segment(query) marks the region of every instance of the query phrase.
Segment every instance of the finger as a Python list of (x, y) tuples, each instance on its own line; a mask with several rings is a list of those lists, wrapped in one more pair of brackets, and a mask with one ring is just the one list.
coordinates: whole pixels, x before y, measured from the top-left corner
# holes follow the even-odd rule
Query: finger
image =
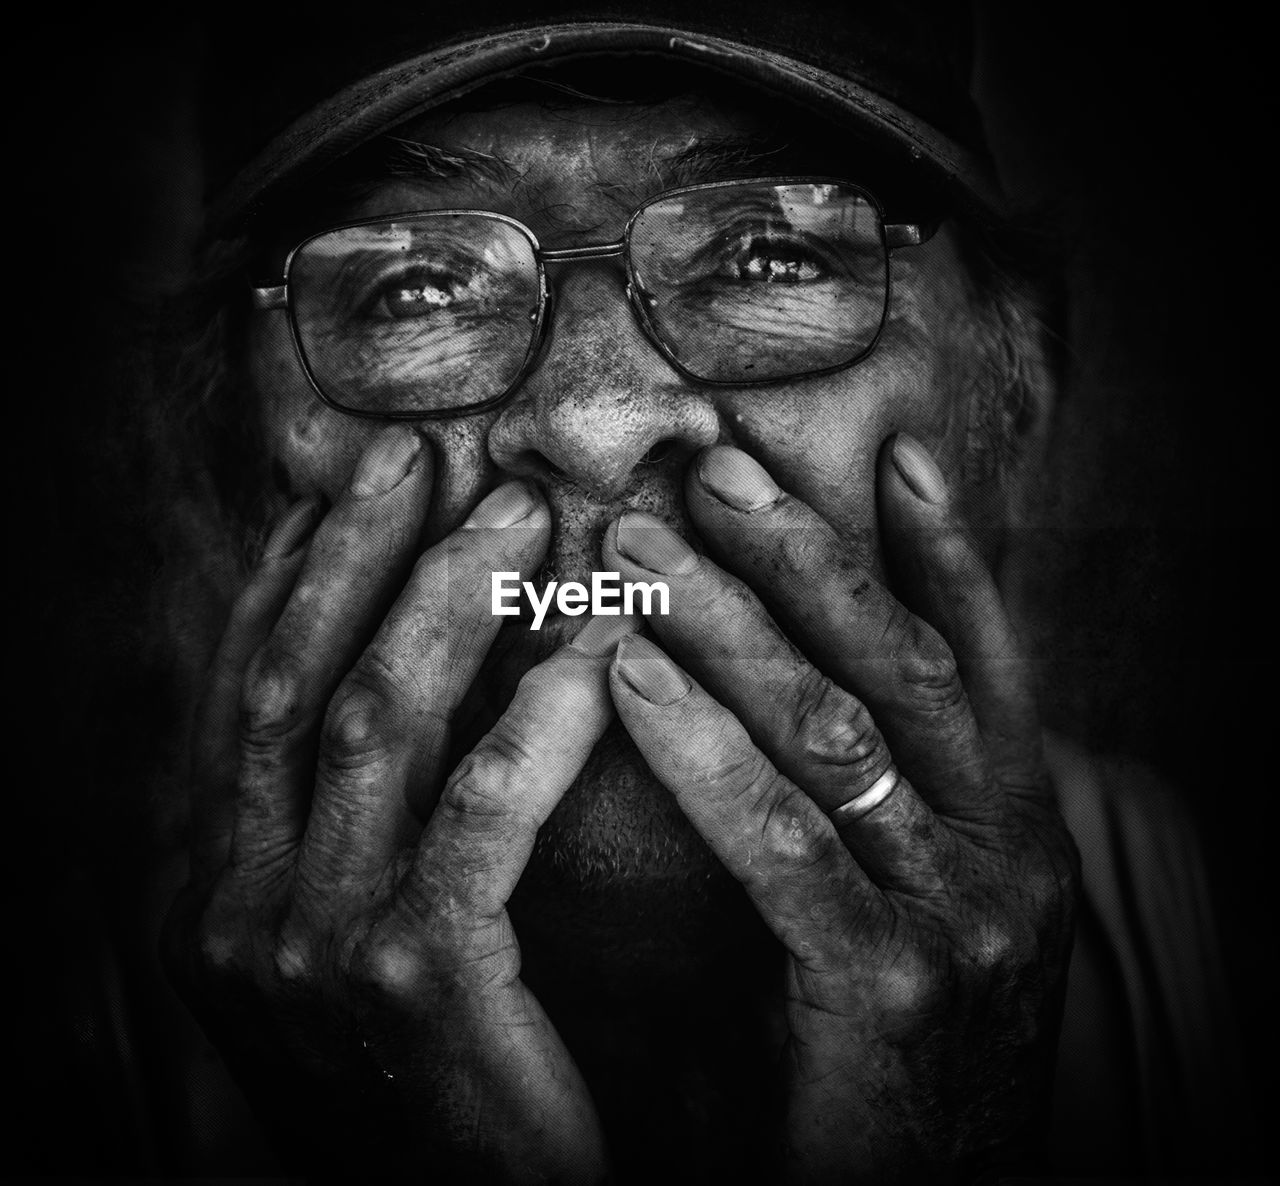
[(950, 816), (988, 816), (998, 803), (979, 728), (971, 712), (951, 651), (935, 629), (910, 613), (858, 560), (851, 548), (813, 510), (781, 491), (758, 463), (739, 450), (718, 446), (705, 451), (687, 482), (687, 501), (696, 526), (717, 559), (752, 585), (781, 626), (820, 669), (867, 704), (903, 773), (937, 811)]
[(948, 883), (944, 872), (955, 867), (957, 839), (892, 765), (876, 782), (830, 813), (830, 818), (853, 856), (879, 887), (925, 899), (944, 894)]
[(319, 519), (321, 508), (317, 499), (300, 499), (281, 516), (268, 537), (261, 556), (246, 585), (233, 604), (226, 627), (211, 666), (193, 724), (191, 785), (192, 789), (192, 867), (197, 877), (211, 873), (225, 862), (234, 820), (239, 700), (246, 667), (274, 624), (295, 582), (305, 555), (305, 547)]
[[(812, 666), (784, 636), (749, 589), (705, 557), (700, 557), (664, 523), (647, 514), (627, 513), (605, 533), (605, 567), (617, 566), (623, 577), (647, 578), (659, 569), (671, 580), (670, 615), (651, 615), (647, 622), (668, 650), (674, 650), (742, 724), (752, 740), (779, 771), (799, 787), (826, 813), (861, 866), (879, 886), (923, 895), (940, 890), (939, 857), (952, 843), (928, 807), (893, 766), (889, 751), (866, 706)], [(644, 560), (640, 569), (630, 557)]]
[(865, 705), (814, 667), (784, 635), (749, 588), (706, 557), (700, 557), (664, 523), (650, 515), (629, 511), (606, 531), (602, 549), (605, 568), (619, 571), (623, 580), (652, 580), (659, 571), (670, 584), (670, 614), (650, 616), (647, 622), (667, 653), (680, 655), (684, 667), (745, 726), (750, 737), (775, 766), (829, 813), (862, 794), (890, 770), (891, 754)]
[(621, 720), (656, 777), (669, 789), (683, 812), (723, 864), (743, 886), (769, 928), (797, 960), (814, 967), (840, 966), (848, 959), (853, 931), (873, 924), (884, 908), (878, 890), (850, 855), (830, 818), (762, 755), (738, 720), (704, 691), (651, 642), (637, 637), (623, 640), (611, 672), (610, 687)]
[(251, 869), (292, 849), (303, 833), (312, 778), (317, 728), (329, 696), (371, 635), (415, 554), (428, 502), (431, 478), (429, 455), (419, 435), (397, 424), (380, 432), (357, 464), (348, 487), (315, 533), (298, 579), (274, 627), (250, 663), (241, 695), (239, 785), (231, 858), (233, 866)]
[(491, 730), (453, 772), (420, 841), (399, 897), (407, 926), (417, 930), (425, 923), (457, 939), (481, 932), (501, 916), (532, 851), (537, 832), (575, 778), (614, 715), (606, 674), (618, 640), (636, 628), (636, 618), (593, 618), (574, 640), (523, 676), (511, 705)]
[(516, 571), (527, 578), (542, 560), (550, 535), (550, 513), (545, 503), (527, 483), (512, 482), (499, 487), (479, 505), (464, 525), (419, 558), (400, 597), (332, 699), (323, 728), (311, 812), (299, 860), (298, 882), (328, 901), (334, 886), (359, 886), (380, 875), (400, 848), (417, 838), (433, 804), (455, 714), (504, 620), (492, 613), (491, 578), (494, 571)]
[(1031, 668), (994, 581), (973, 538), (956, 513), (941, 471), (919, 441), (899, 433), (882, 448), (878, 468), (881, 518), (886, 550), (904, 600), (947, 639), (955, 655), (959, 673), (993, 762), (1004, 786), (1042, 791), (1046, 787)]
[[(446, 1083), (461, 1078), (461, 1091), (483, 1081), (492, 1098), (527, 1100), (530, 1082), (538, 1082), (544, 1107), (530, 1117), (527, 1105), (502, 1119), (511, 1144), (530, 1165), (530, 1150), (568, 1149), (599, 1164), (601, 1151), (581, 1134), (598, 1128), (584, 1084), (543, 1009), (519, 978), (519, 955), (506, 905), (532, 853), (537, 832), (582, 768), (614, 715), (607, 684), (607, 668), (619, 635), (637, 628), (635, 617), (603, 617), (589, 622), (573, 641), (524, 675), (506, 712), (454, 772), (397, 885), (388, 910), (378, 918), (357, 956), (364, 978), (404, 1009), (430, 1010), (421, 1017), (439, 1064), (431, 1073)], [(525, 1119), (536, 1130), (526, 1145)]]

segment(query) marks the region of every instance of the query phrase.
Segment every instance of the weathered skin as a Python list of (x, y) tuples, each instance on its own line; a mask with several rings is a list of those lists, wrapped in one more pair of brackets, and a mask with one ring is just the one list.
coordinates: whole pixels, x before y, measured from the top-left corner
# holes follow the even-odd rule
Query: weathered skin
[[(555, 341), (516, 399), (499, 413), (421, 426), (441, 463), (429, 522), (432, 539), (453, 527), (499, 473), (545, 477), (550, 465), (569, 481), (548, 491), (558, 528), (552, 550), (556, 569), (571, 580), (595, 567), (602, 523), (622, 505), (670, 506), (677, 499), (668, 473), (641, 462), (659, 442), (675, 442), (689, 450), (729, 435), (753, 448), (786, 488), (816, 507), (844, 534), (875, 531), (873, 460), (881, 442), (895, 429), (910, 431), (931, 446), (946, 471), (959, 467), (964, 440), (953, 432), (964, 382), (972, 368), (967, 285), (950, 236), (943, 232), (925, 246), (894, 254), (892, 316), (877, 350), (865, 363), (842, 373), (788, 386), (727, 391), (690, 385), (670, 369), (644, 338), (623, 296), (621, 270), (615, 261), (556, 270)], [(460, 145), (509, 160), (519, 175), (518, 184), (391, 183), (345, 212), (351, 220), (408, 210), (483, 207), (529, 224), (547, 249), (618, 239), (630, 209), (664, 185), (637, 163), (672, 155), (699, 138), (713, 139), (754, 131), (750, 119), (703, 104), (669, 104), (643, 115), (603, 108), (581, 118), (531, 107), (423, 119), (403, 135), (446, 148)], [(253, 358), (271, 450), (287, 466), (295, 492), (338, 490), (377, 424), (350, 419), (320, 404), (301, 374), (283, 316), (269, 314), (255, 320)]]
[[(554, 338), (537, 371), (499, 413), (421, 425), (438, 467), (427, 522), (427, 540), (438, 539), (458, 524), (483, 491), (505, 476), (533, 476), (546, 494), (555, 527), (546, 567), (561, 580), (590, 580), (605, 524), (625, 507), (643, 509), (689, 529), (678, 486), (695, 449), (722, 439), (736, 440), (761, 460), (784, 488), (814, 507), (877, 567), (874, 462), (881, 443), (894, 431), (907, 431), (926, 442), (946, 472), (976, 467), (965, 432), (975, 361), (970, 295), (952, 238), (945, 231), (920, 248), (893, 254), (891, 318), (873, 356), (851, 370), (792, 385), (736, 391), (697, 387), (682, 380), (646, 341), (623, 296), (623, 277), (617, 262), (557, 269)], [(669, 156), (695, 142), (758, 131), (753, 117), (703, 102), (670, 103), (639, 118), (634, 111), (603, 108), (576, 115), (527, 105), (490, 113), (427, 117), (403, 135), (447, 149), (460, 146), (512, 162), (516, 184), (393, 183), (340, 212), (350, 220), (415, 209), (484, 208), (510, 215), (529, 225), (547, 248), (618, 239), (631, 208), (666, 184), (640, 163)], [(318, 492), (333, 498), (378, 425), (332, 411), (317, 400), (300, 369), (285, 319), (277, 314), (255, 319), (252, 358), (270, 450), (285, 466), (294, 495)], [(648, 790), (638, 806), (617, 803), (598, 786), (584, 827), (571, 843), (610, 849), (620, 816), (653, 810)], [(504, 642), (523, 648), (538, 641), (519, 627)], [(543, 631), (544, 654), (569, 621)], [(989, 501), (994, 492), (970, 486), (965, 495), (974, 502)], [(623, 854), (601, 851), (598, 860), (611, 863)]]
[[(419, 426), (421, 436), (344, 416), (319, 403), (301, 373), (281, 314), (255, 317), (250, 358), (267, 446), (290, 494), (333, 503), (325, 519), (295, 508), (235, 611), (197, 729), (195, 877), (170, 926), (171, 957), (186, 991), (294, 1147), (364, 1165), (372, 1141), (388, 1164), (526, 1180), (596, 1180), (612, 1160), (625, 1175), (665, 1164), (650, 1137), (657, 1124), (692, 1178), (728, 1164), (772, 1178), (785, 1171), (799, 1180), (941, 1180), (1002, 1150), (1021, 1150), (1042, 1101), (1070, 935), (1073, 854), (1052, 807), (1017, 643), (963, 518), (993, 519), (998, 394), (984, 389), (988, 313), (946, 228), (925, 246), (894, 254), (891, 316), (874, 354), (845, 372), (763, 389), (711, 389), (684, 382), (647, 342), (627, 306), (616, 260), (557, 268), (554, 334), (539, 367), (500, 412)], [(409, 210), (481, 207), (520, 218), (548, 248), (617, 239), (633, 206), (671, 183), (654, 164), (696, 142), (756, 131), (754, 115), (701, 101), (650, 106), (514, 107), (424, 118), (406, 137), (507, 160), (505, 181), (385, 184), (340, 212), (337, 221)], [(585, 582), (601, 566), (651, 581), (660, 521), (699, 545), (673, 581), (672, 617), (650, 623), (660, 645), (585, 634), (587, 650), (556, 647), (584, 621), (553, 621), (537, 636), (518, 623), (489, 617), (488, 572), (498, 568)], [(837, 833), (825, 814), (882, 783), (891, 761), (901, 775), (883, 802)], [(748, 514), (714, 480), (727, 466), (764, 499)], [(372, 493), (360, 479), (382, 465), (399, 483)], [(1034, 457), (1041, 418), (1028, 416), (1021, 452)], [(523, 508), (513, 526), (494, 526), (498, 507)], [(883, 588), (891, 566), (911, 611)], [(493, 487), (473, 527), (459, 526)], [(332, 1107), (357, 1119), (333, 1129)]]

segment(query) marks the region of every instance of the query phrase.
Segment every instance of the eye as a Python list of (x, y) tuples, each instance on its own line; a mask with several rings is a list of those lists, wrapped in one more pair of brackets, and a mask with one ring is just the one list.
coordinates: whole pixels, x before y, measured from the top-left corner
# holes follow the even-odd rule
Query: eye
[(724, 261), (722, 272), (737, 281), (747, 283), (801, 284), (824, 278), (829, 271), (817, 256), (798, 243), (776, 238), (752, 237)]
[(436, 311), (448, 308), (462, 295), (466, 285), (450, 272), (420, 269), (396, 277), (376, 291), (367, 307), (367, 315), (377, 319), (391, 319), (398, 320), (424, 317)]

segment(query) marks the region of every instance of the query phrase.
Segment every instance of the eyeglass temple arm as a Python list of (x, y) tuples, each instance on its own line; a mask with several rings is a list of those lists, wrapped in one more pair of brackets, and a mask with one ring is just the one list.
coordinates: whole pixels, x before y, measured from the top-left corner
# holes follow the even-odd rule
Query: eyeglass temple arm
[(937, 223), (933, 224), (884, 224), (885, 246), (890, 249), (917, 246), (929, 240), (937, 230)]
[[(625, 242), (620, 242), (597, 244), (575, 248), (539, 251), (543, 262), (553, 263), (605, 258), (621, 255), (625, 249)], [(931, 238), (937, 229), (936, 225), (908, 224), (886, 224), (884, 228), (886, 246), (891, 249), (919, 245)], [(253, 306), (258, 310), (269, 310), (287, 307), (287, 286), (252, 287)]]
[(253, 287), (251, 291), (253, 303), (253, 307), (257, 310), (269, 310), (287, 307), (287, 287), (283, 285), (267, 287)]

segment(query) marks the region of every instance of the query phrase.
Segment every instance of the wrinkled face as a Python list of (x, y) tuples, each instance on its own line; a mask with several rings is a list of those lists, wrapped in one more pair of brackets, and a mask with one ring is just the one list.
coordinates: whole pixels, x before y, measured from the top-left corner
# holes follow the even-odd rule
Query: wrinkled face
[[(928, 244), (892, 253), (892, 302), (881, 339), (870, 357), (844, 371), (764, 387), (710, 388), (681, 377), (645, 337), (626, 300), (623, 268), (616, 258), (549, 268), (555, 319), (540, 364), (506, 405), (494, 412), (421, 425), (438, 461), (427, 542), (453, 530), (488, 489), (514, 475), (529, 477), (544, 489), (555, 520), (547, 576), (590, 582), (605, 525), (625, 508), (644, 508), (690, 530), (681, 502), (681, 480), (694, 452), (719, 440), (730, 440), (759, 459), (782, 487), (811, 505), (876, 559), (875, 460), (884, 438), (901, 428), (926, 442), (952, 477), (973, 481), (975, 375), (980, 374), (976, 300), (953, 236), (945, 227)], [(432, 146), (433, 169), (376, 180), (324, 213), (330, 224), (407, 211), (466, 208), (498, 211), (525, 223), (549, 249), (620, 239), (631, 210), (661, 190), (697, 181), (783, 173), (774, 161), (748, 161), (732, 146), (758, 143), (767, 130), (753, 110), (700, 99), (678, 99), (646, 106), (593, 103), (549, 108), (532, 103), (428, 116), (399, 134), (405, 140)], [(634, 885), (703, 882), (710, 858), (646, 771), (625, 735), (614, 728), (547, 828), (537, 858), (573, 875), (618, 874)], [(300, 368), (283, 312), (256, 313), (251, 338), (251, 371), (268, 446), (289, 494), (323, 491), (334, 498), (378, 423), (346, 416), (319, 401)], [(466, 744), (537, 655), (580, 627), (582, 619), (559, 619), (533, 635), (523, 621), (507, 621), (486, 674), (478, 720), (460, 723), (458, 745)], [(857, 150), (839, 151), (833, 138), (826, 159), (790, 163), (785, 172), (843, 177), (877, 193), (877, 176), (861, 174)], [(486, 157), (501, 167), (471, 168)]]

